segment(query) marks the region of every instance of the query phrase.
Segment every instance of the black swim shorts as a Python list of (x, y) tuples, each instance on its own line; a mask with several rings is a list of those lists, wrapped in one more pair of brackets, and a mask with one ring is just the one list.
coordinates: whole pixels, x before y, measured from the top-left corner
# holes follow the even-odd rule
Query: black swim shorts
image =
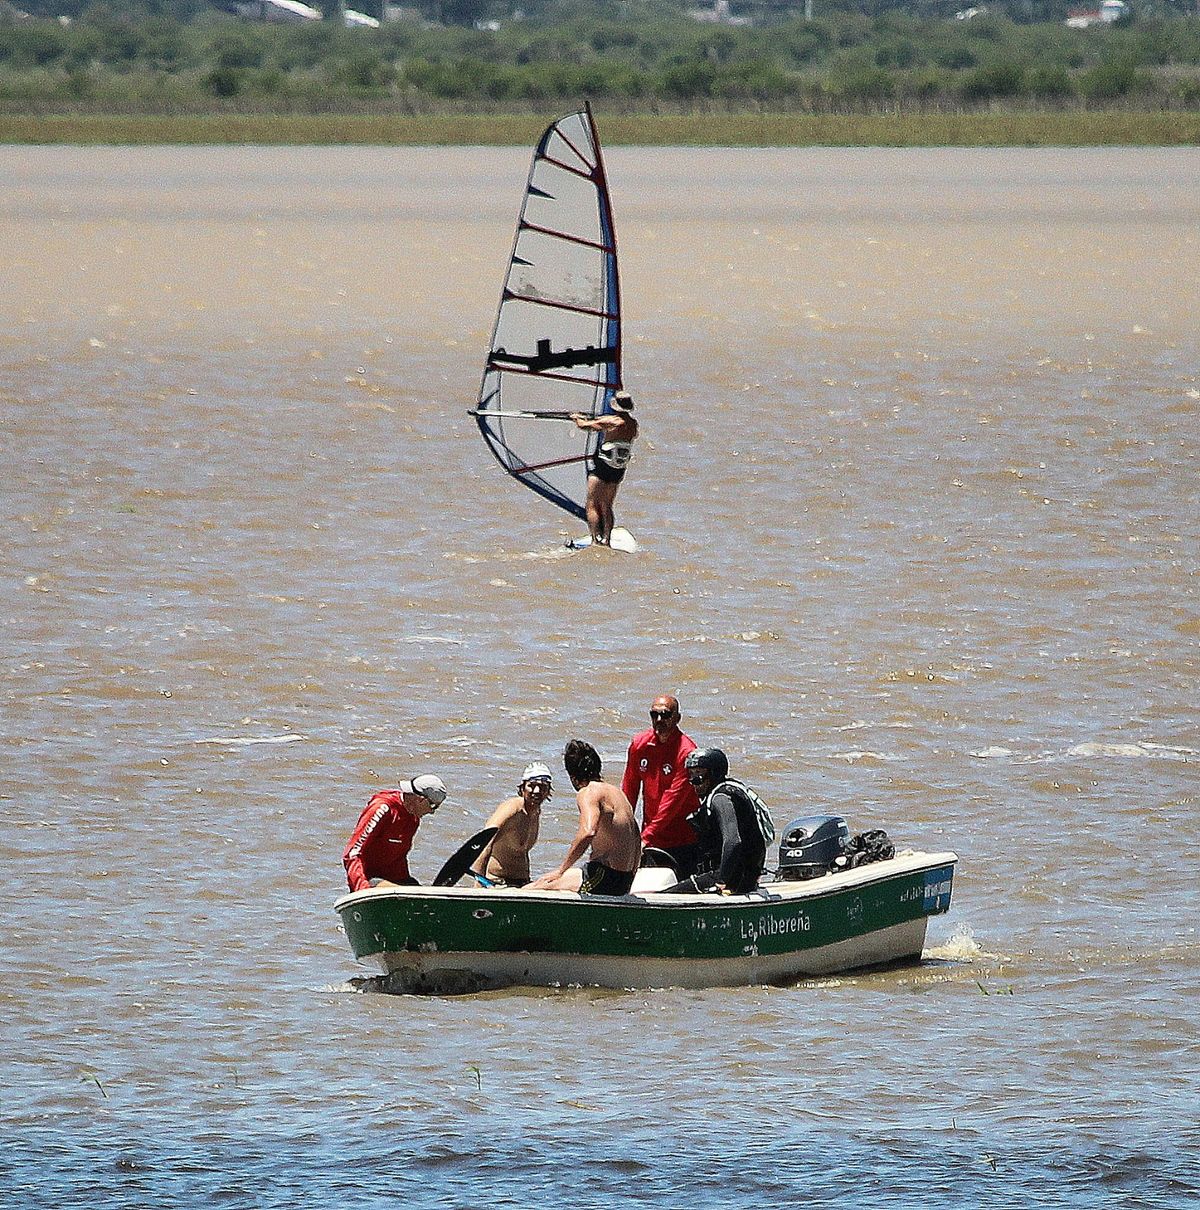
[(602, 482), (610, 484), (618, 484), (622, 482), (626, 472), (626, 468), (615, 469), (597, 456), (591, 460), (590, 473)]
[(588, 862), (584, 868), (580, 895), (591, 895), (620, 896), (629, 893), (634, 879), (634, 871), (622, 872), (614, 870), (598, 860), (593, 860)]

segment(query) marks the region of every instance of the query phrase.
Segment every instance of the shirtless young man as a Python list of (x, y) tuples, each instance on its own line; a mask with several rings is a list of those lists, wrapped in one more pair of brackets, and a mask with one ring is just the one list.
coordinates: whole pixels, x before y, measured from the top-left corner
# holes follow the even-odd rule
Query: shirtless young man
[[(567, 744), (564, 754), (564, 766), (577, 792), (579, 826), (565, 857), (557, 868), (530, 884), (529, 889), (578, 891), (582, 894), (621, 895), (628, 893), (640, 860), (641, 844), (639, 828), (629, 801), (619, 789), (600, 780), (601, 763), (598, 753), (589, 743), (575, 739)], [(590, 850), (591, 858), (582, 870), (571, 867)]]
[(598, 431), (602, 439), (589, 468), (585, 512), (593, 543), (608, 545), (614, 525), (614, 506), (617, 490), (625, 475), (630, 458), (632, 444), (638, 435), (638, 423), (632, 414), (634, 403), (627, 391), (616, 391), (611, 400), (612, 412), (595, 417), (574, 413), (571, 417), (579, 429)]
[(487, 820), (486, 826), (498, 828), (496, 834), (471, 867), (471, 872), (481, 884), (508, 887), (523, 887), (530, 882), (529, 852), (538, 839), (541, 806), (552, 796), (552, 778), (550, 769), (543, 762), (533, 762), (525, 768), (516, 795), (503, 801)]

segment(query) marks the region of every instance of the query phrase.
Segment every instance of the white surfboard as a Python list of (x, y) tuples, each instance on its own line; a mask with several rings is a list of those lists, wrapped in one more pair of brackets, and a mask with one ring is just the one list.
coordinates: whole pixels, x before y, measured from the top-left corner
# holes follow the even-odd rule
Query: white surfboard
[[(631, 553), (636, 552), (641, 548), (630, 531), (622, 527), (614, 527), (610, 536), (610, 549)], [(569, 539), (565, 544), (569, 549), (576, 550), (586, 549), (594, 544), (590, 536), (584, 536), (579, 538)]]

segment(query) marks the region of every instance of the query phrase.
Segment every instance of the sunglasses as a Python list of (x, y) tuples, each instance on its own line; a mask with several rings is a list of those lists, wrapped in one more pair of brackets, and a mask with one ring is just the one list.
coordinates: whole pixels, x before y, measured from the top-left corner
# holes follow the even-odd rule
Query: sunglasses
[(672, 710), (659, 710), (651, 709), (649, 712), (651, 718), (658, 720), (673, 718), (676, 713)]

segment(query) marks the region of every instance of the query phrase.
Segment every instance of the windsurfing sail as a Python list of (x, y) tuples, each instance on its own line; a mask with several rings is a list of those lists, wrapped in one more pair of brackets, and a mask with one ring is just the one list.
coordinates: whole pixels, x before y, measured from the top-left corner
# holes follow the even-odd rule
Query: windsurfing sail
[(610, 412), (613, 394), (622, 387), (621, 326), (616, 244), (608, 187), (598, 138), (590, 106), (550, 124), (535, 148), (476, 408), (472, 410), (484, 439), (501, 466), (517, 480), (572, 515), (584, 519), (588, 466), (602, 435), (575, 427), (570, 413), (596, 416)]

